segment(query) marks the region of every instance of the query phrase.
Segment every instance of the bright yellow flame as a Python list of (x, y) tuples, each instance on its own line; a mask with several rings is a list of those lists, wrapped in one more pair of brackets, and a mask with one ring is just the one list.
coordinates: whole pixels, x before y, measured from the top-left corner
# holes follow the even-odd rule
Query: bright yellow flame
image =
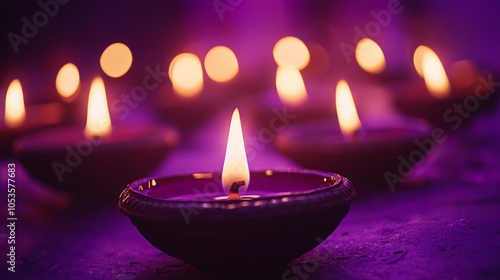
[(302, 104), (307, 98), (307, 93), (303, 79), (298, 69), (289, 66), (285, 67), (278, 66), (276, 77), (276, 86), (279, 97), (283, 103), (294, 106)]
[(6, 126), (10, 128), (14, 128), (18, 127), (22, 125), (25, 119), (25, 108), (22, 87), (20, 82), (17, 78), (10, 83), (7, 91), (5, 105), (5, 122)]
[(175, 57), (172, 61), (169, 68), (169, 75), (172, 82), (173, 88), (175, 92), (181, 96), (186, 97), (194, 97), (198, 95), (201, 91), (203, 87), (203, 74), (201, 62), (199, 58), (195, 54), (189, 53), (182, 53)]
[(431, 49), (426, 46), (422, 45), (421, 45), (417, 47), (414, 53), (413, 60), (415, 69), (420, 77), (424, 78), (423, 69), (423, 59), (424, 53), (429, 53), (427, 52), (434, 53)]
[(355, 56), (357, 61), (361, 68), (370, 73), (375, 74), (381, 73), (385, 69), (386, 63), (384, 54), (382, 50), (378, 44), (374, 41), (368, 38), (364, 38), (358, 42), (356, 49)]
[(276, 62), (279, 66), (291, 66), (296, 68), (300, 70), (306, 67), (310, 60), (310, 54), (308, 49), (304, 43), (299, 39), (295, 37), (290, 36), (280, 39), (275, 45), (273, 51), (273, 55)]
[(227, 47), (223, 46), (216, 46), (209, 51), (206, 56), (204, 61), (204, 65), (208, 76), (213, 80), (217, 82), (226, 82), (232, 79), (238, 72), (238, 62), (236, 56), (232, 50)]
[(100, 136), (104, 136), (108, 135), (111, 131), (111, 122), (107, 102), (104, 84), (102, 78), (97, 77), (93, 81), (91, 85), (89, 97), (87, 116), (87, 121), (85, 130), (85, 134), (87, 137)]
[(423, 55), (423, 74), (426, 86), (430, 93), (436, 98), (442, 99), (448, 97), (451, 91), (451, 87), (447, 76), (443, 66), (437, 55), (433, 52), (425, 52)]
[(73, 94), (77, 91), (80, 83), (80, 78), (78, 69), (75, 65), (71, 63), (67, 63), (60, 69), (57, 75), (56, 80), (56, 88), (59, 94), (66, 100), (72, 99)]
[(340, 128), (343, 135), (347, 137), (352, 137), (361, 127), (361, 125), (354, 102), (349, 86), (345, 80), (340, 80), (337, 85), (336, 90), (336, 108), (339, 121)]
[(104, 50), (101, 56), (100, 60), (100, 64), (103, 71), (109, 76), (115, 78), (123, 76), (131, 67), (133, 58), (131, 50), (125, 44), (121, 43), (113, 43)]
[(244, 181), (245, 185), (239, 188), (239, 193), (244, 194), (249, 186), (250, 174), (245, 150), (240, 117), (239, 110), (236, 108), (233, 113), (230, 126), (228, 139), (222, 175), (222, 182), (223, 188), (226, 194), (229, 193), (232, 183), (239, 181)]

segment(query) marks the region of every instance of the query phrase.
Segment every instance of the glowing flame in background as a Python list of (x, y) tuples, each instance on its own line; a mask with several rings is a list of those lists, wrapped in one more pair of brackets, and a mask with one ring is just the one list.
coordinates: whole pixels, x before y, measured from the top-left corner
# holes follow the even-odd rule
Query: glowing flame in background
[(198, 96), (203, 88), (203, 72), (201, 62), (199, 58), (195, 54), (189, 53), (181, 53), (174, 58), (171, 62), (169, 69), (169, 76), (173, 86), (174, 91), (179, 95), (183, 97), (189, 98), (193, 97)]
[(433, 52), (425, 52), (423, 55), (423, 64), (422, 62), (423, 70), (423, 74), (426, 86), (433, 97), (441, 99), (448, 97), (451, 91), (451, 87), (447, 76), (443, 66), (437, 55)]
[(222, 173), (222, 183), (225, 194), (228, 194), (233, 183), (239, 181), (244, 181), (245, 185), (239, 188), (239, 193), (244, 194), (249, 186), (250, 174), (246, 155), (241, 124), (239, 110), (236, 108), (233, 113), (231, 120), (225, 157)]
[(104, 50), (102, 54), (100, 59), (100, 63), (101, 67), (105, 74), (111, 77), (115, 78), (120, 77), (127, 73), (130, 68), (132, 64), (133, 58), (131, 50), (125, 44), (121, 43), (113, 43)]
[(423, 57), (426, 52), (434, 53), (431, 49), (426, 46), (422, 45), (421, 45), (417, 47), (414, 53), (413, 60), (414, 66), (416, 71), (420, 77), (424, 78), (423, 69)]
[(310, 60), (310, 54), (308, 49), (306, 45), (299, 39), (295, 37), (289, 36), (281, 39), (275, 44), (273, 51), (273, 56), (278, 66), (290, 66), (295, 68), (301, 70), (307, 66)]
[(357, 131), (361, 128), (361, 123), (359, 119), (352, 95), (349, 86), (345, 80), (340, 80), (337, 85), (336, 90), (336, 107), (340, 128), (343, 135), (348, 138), (352, 139)]
[(307, 98), (307, 93), (303, 79), (298, 69), (288, 66), (281, 66), (277, 68), (276, 79), (276, 86), (279, 97), (283, 103), (294, 106), (299, 105), (305, 102)]
[(24, 100), (22, 87), (20, 82), (17, 78), (10, 83), (7, 91), (5, 105), (5, 125), (9, 128), (15, 128), (20, 127), (24, 123), (26, 116)]
[(85, 135), (88, 137), (105, 136), (111, 133), (111, 129), (112, 129), (110, 116), (108, 108), (105, 89), (103, 81), (101, 78), (97, 77), (93, 81), (91, 85), (89, 96), (88, 108), (87, 115), (87, 121), (85, 129)]
[(236, 56), (232, 50), (227, 47), (223, 46), (216, 46), (209, 51), (206, 56), (204, 62), (205, 69), (209, 77), (213, 80), (217, 82), (225, 82), (229, 81), (235, 77), (239, 70), (238, 61)]
[(64, 100), (69, 101), (73, 98), (75, 93), (78, 89), (80, 84), (80, 77), (78, 69), (75, 65), (71, 63), (67, 63), (60, 69), (56, 77), (56, 88), (61, 97), (63, 97)]
[(374, 41), (368, 38), (364, 38), (358, 42), (356, 49), (355, 54), (356, 59), (361, 68), (370, 73), (375, 74), (381, 73), (385, 69), (386, 63), (385, 57), (383, 52), (379, 45)]

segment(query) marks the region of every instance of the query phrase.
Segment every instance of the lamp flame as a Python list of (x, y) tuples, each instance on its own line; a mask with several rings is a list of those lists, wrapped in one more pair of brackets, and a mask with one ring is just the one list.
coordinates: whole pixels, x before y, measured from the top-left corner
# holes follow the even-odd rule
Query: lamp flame
[(436, 98), (442, 99), (448, 97), (451, 91), (451, 87), (447, 76), (443, 66), (437, 55), (432, 51), (430, 52), (426, 52), (423, 54), (422, 67), (423, 75), (427, 88), (431, 94)]
[(132, 53), (128, 46), (122, 43), (113, 43), (106, 48), (101, 55), (100, 62), (101, 67), (105, 74), (111, 77), (115, 78), (120, 77), (127, 73), (131, 66), (132, 65), (133, 57)]
[(87, 115), (87, 121), (85, 129), (85, 135), (88, 137), (105, 136), (110, 133), (112, 128), (111, 123), (103, 80), (99, 76), (93, 80), (91, 86), (89, 96), (88, 108)]
[(238, 61), (236, 56), (232, 50), (227, 47), (223, 46), (216, 46), (209, 51), (206, 56), (204, 62), (205, 69), (209, 77), (213, 80), (217, 82), (226, 82), (230, 80), (235, 77), (238, 72)]
[(225, 193), (228, 194), (233, 183), (240, 181), (244, 181), (244, 185), (239, 188), (240, 194), (244, 194), (249, 186), (250, 174), (245, 150), (240, 117), (239, 110), (236, 108), (233, 113), (231, 120), (225, 157), (222, 173), (222, 185)]
[(292, 36), (288, 36), (281, 39), (275, 44), (273, 51), (273, 56), (278, 66), (291, 66), (296, 68), (300, 70), (306, 67), (310, 60), (310, 55), (309, 51), (307, 47), (301, 40), (297, 38)]
[(67, 63), (60, 69), (57, 75), (56, 80), (56, 88), (61, 97), (68, 101), (71, 100), (74, 94), (77, 90), (80, 84), (80, 78), (78, 69), (75, 65), (71, 63)]
[(22, 125), (24, 121), (26, 116), (25, 107), (22, 88), (20, 81), (18, 79), (14, 79), (10, 84), (7, 91), (5, 105), (5, 123), (7, 127), (12, 128), (16, 128)]
[(359, 119), (352, 95), (349, 86), (345, 80), (340, 80), (337, 85), (336, 90), (336, 107), (340, 128), (343, 135), (352, 139), (357, 131), (361, 128), (361, 123)]
[(193, 97), (197, 96), (201, 91), (203, 87), (203, 74), (201, 62), (199, 58), (195, 54), (189, 53), (181, 53), (174, 58), (171, 62), (169, 69), (169, 76), (172, 82), (173, 88), (175, 92), (181, 96), (186, 98)]
[(421, 45), (417, 47), (414, 53), (413, 59), (414, 65), (416, 71), (420, 77), (424, 78), (423, 69), (423, 57), (426, 52), (434, 53), (429, 47), (422, 45)]
[(279, 66), (277, 70), (276, 77), (276, 86), (279, 97), (283, 103), (294, 106), (304, 103), (307, 98), (307, 93), (303, 79), (298, 69), (293, 67), (287, 66)]
[(356, 59), (361, 68), (370, 73), (375, 74), (381, 73), (385, 69), (386, 63), (384, 54), (382, 50), (378, 44), (374, 41), (368, 38), (364, 38), (358, 42), (356, 49), (355, 54)]

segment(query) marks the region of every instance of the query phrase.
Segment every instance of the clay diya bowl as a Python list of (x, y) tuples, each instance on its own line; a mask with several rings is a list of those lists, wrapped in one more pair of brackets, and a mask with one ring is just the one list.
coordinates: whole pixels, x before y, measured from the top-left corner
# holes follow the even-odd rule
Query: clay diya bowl
[(410, 161), (409, 156), (418, 157), (422, 160), (427, 151), (423, 150), (415, 141), (421, 142), (431, 137), (431, 127), (425, 122), (415, 119), (404, 119), (398, 120), (374, 121), (364, 121), (362, 130), (357, 140), (349, 141), (342, 135), (337, 121), (329, 119), (312, 121), (294, 124), (289, 126), (281, 133), (276, 136), (275, 146), (290, 159), (305, 168), (320, 170), (331, 172), (337, 172), (351, 179), (359, 193), (364, 194), (374, 192), (394, 190), (394, 185), (389, 183), (386, 178), (387, 171), (404, 179), (411, 168), (404, 167), (405, 174), (400, 174), (401, 159)]
[(148, 175), (168, 154), (178, 144), (179, 138), (177, 130), (172, 127), (148, 125), (146, 126), (114, 126), (112, 132), (108, 137), (87, 139), (83, 134), (83, 130), (75, 127), (50, 129), (42, 131), (22, 137), (14, 143), (14, 155), (33, 177), (54, 188), (71, 194), (77, 203), (111, 202), (116, 200), (125, 185), (129, 182)]
[(222, 190), (220, 173), (201, 173), (142, 179), (129, 184), (121, 194), (118, 205), (119, 210), (130, 219), (144, 237), (153, 245), (167, 254), (208, 271), (234, 271), (257, 270), (284, 265), (319, 245), (319, 238), (325, 238), (332, 233), (347, 213), (356, 193), (348, 179), (336, 174), (318, 171), (302, 170), (278, 171), (251, 171), (248, 192), (239, 200), (226, 200), (226, 195)]

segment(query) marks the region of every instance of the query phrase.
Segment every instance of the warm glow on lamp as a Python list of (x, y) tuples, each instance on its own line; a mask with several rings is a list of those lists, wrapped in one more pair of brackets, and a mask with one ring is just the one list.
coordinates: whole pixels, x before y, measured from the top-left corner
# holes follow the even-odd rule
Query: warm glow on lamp
[(173, 87), (174, 91), (178, 94), (183, 97), (194, 97), (198, 95), (201, 91), (203, 87), (203, 74), (201, 62), (199, 58), (195, 54), (189, 53), (183, 53), (176, 56), (172, 61), (169, 68), (169, 74)]
[(420, 77), (424, 78), (423, 69), (423, 59), (424, 53), (429, 53), (427, 52), (434, 53), (431, 49), (426, 46), (422, 45), (421, 45), (417, 47), (414, 53), (413, 60), (415, 69)]
[(422, 63), (423, 69), (423, 74), (426, 86), (433, 97), (441, 99), (448, 97), (451, 91), (451, 87), (447, 76), (443, 66), (437, 55), (433, 52), (425, 52), (423, 55), (423, 59)]
[(75, 65), (71, 63), (67, 63), (60, 69), (56, 77), (56, 89), (63, 99), (68, 101), (72, 99), (80, 84), (80, 78), (78, 69)]
[(85, 129), (85, 135), (88, 137), (104, 136), (108, 135), (111, 131), (111, 122), (107, 102), (104, 84), (102, 79), (98, 77), (93, 80), (91, 85), (89, 97), (87, 116), (87, 121)]
[(378, 44), (374, 41), (368, 38), (364, 38), (358, 42), (356, 49), (355, 56), (357, 61), (361, 68), (370, 73), (375, 74), (381, 73), (385, 69), (386, 63), (383, 51)]
[(223, 46), (216, 46), (209, 51), (206, 56), (204, 62), (205, 69), (209, 77), (213, 80), (217, 82), (226, 82), (232, 79), (238, 72), (238, 61), (233, 51), (227, 47)]
[(12, 128), (16, 128), (22, 125), (25, 119), (25, 108), (22, 88), (19, 80), (15, 78), (10, 84), (7, 91), (5, 105), (5, 123), (7, 127)]
[(308, 49), (304, 43), (299, 39), (295, 37), (289, 36), (281, 39), (275, 44), (273, 51), (273, 56), (278, 66), (291, 66), (296, 68), (300, 70), (306, 67), (310, 60), (310, 54)]
[(109, 76), (115, 78), (123, 76), (131, 67), (133, 58), (131, 50), (125, 44), (121, 43), (114, 43), (107, 47), (103, 52), (100, 59), (100, 64), (103, 71)]
[(294, 106), (302, 104), (307, 98), (307, 93), (303, 79), (298, 69), (291, 67), (283, 67), (279, 66), (277, 70), (276, 77), (276, 86), (279, 97), (283, 103)]
[(336, 107), (340, 128), (343, 135), (347, 137), (352, 139), (357, 131), (361, 128), (361, 123), (359, 119), (352, 95), (349, 86), (345, 80), (340, 80), (337, 85), (336, 90)]
[(240, 118), (239, 110), (236, 108), (233, 113), (231, 120), (227, 145), (224, 163), (222, 173), (222, 183), (225, 194), (229, 194), (232, 186), (235, 182), (240, 182), (245, 183), (239, 189), (239, 194), (244, 194), (249, 186), (250, 174), (246, 155)]

